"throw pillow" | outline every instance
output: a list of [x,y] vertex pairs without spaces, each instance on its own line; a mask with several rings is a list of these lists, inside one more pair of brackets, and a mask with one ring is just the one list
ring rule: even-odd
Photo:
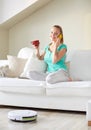
[[17,56],[18,58],[22,58],[27,59],[33,55],[34,49],[27,47],[25,47],[21,49],[20,50]]
[[23,71],[25,64],[27,60],[28,59],[18,58],[15,56],[7,55],[7,57],[9,65],[9,69],[7,75],[7,77],[16,77],[20,76],[20,75]]
[[32,56],[33,57],[30,57],[26,63],[26,65],[25,65],[23,73],[19,76],[22,77],[28,78],[27,77],[27,73],[31,71],[44,72],[46,72],[47,65],[46,64],[43,60],[39,60],[35,55],[34,53]]
[[6,77],[9,67],[10,66],[6,65],[4,66],[0,66],[0,77]]

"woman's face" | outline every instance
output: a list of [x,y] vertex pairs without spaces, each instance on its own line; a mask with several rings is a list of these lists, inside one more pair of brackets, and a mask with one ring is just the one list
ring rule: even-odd
[[57,39],[60,34],[60,29],[55,27],[52,27],[50,34],[51,41],[56,42]]

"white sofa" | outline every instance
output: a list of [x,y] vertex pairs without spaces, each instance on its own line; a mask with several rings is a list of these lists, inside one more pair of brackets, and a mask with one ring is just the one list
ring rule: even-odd
[[[86,111],[86,105],[89,99],[91,99],[91,50],[75,50],[75,51],[67,53],[67,58],[66,60],[67,64],[70,60],[69,72],[71,77],[72,77],[73,81],[69,82],[62,82],[54,84],[47,84],[43,81],[39,81],[31,80],[23,78],[11,77],[1,77],[0,80],[0,105],[4,105],[15,106],[37,108],[54,109],[63,110],[82,111]],[[18,58],[29,58],[31,54],[31,52],[33,53],[32,49],[27,47],[25,47],[20,50],[18,54]],[[9,65],[8,60],[1,60],[0,62],[0,66]],[[19,66],[19,70],[21,67],[22,66]]]

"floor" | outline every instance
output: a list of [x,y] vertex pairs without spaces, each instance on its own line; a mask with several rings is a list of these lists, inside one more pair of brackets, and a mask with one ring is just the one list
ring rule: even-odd
[[[91,127],[88,127],[86,119],[86,113],[76,112],[63,111],[51,110],[47,110],[31,109],[37,111],[38,114],[37,119],[36,121],[23,123],[19,122],[15,122],[8,119],[8,112],[12,110],[17,110],[21,109],[22,111],[22,108],[3,107],[1,107],[0,110],[0,130],[91,130]],[[24,107],[23,109],[25,109]]]

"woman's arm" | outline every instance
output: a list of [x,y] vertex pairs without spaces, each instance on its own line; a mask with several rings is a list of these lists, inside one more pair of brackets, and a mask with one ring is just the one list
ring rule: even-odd
[[[52,62],[55,63],[59,61],[65,54],[67,50],[68,49],[64,48],[59,51],[57,49],[60,44],[60,39],[59,37],[54,45],[53,49],[53,53]],[[62,43],[61,42],[61,44],[62,44]]]
[[44,58],[45,52],[44,52],[40,55],[39,47],[37,48],[36,49],[36,57],[37,55],[38,59],[43,60]]
[[67,50],[66,49],[66,48],[61,49],[63,50],[57,51],[57,50],[56,46],[53,51],[53,53],[52,62],[55,63],[59,61],[65,54]]

